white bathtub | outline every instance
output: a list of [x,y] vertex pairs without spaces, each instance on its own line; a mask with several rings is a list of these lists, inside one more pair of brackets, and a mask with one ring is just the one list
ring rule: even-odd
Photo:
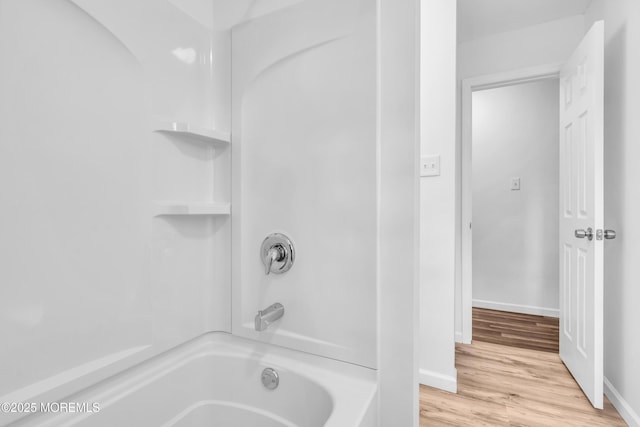
[[[27,426],[156,427],[162,426],[191,427],[209,426],[232,427],[312,427],[321,426],[344,427],[375,426],[376,374],[373,370],[279,347],[263,344],[222,333],[209,333],[68,398],[61,402],[99,404],[99,411],[92,413],[75,413],[39,414],[24,418],[15,425]],[[279,386],[274,390],[269,390],[261,383],[261,372],[268,367],[275,369],[279,375]]]

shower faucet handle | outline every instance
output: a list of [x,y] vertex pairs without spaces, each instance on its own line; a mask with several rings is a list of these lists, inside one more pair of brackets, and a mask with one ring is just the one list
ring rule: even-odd
[[269,248],[264,265],[265,263],[265,274],[268,275],[271,271],[274,261],[282,261],[285,257],[285,253],[284,249],[281,245],[277,244]]
[[261,248],[261,258],[265,268],[265,274],[269,275],[270,273],[279,274],[283,273],[289,270],[293,264],[295,257],[295,251],[291,240],[283,234],[279,233],[273,233],[266,237],[262,243]]

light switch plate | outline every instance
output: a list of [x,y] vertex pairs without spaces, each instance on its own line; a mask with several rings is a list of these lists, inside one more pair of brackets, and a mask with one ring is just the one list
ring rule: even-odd
[[440,176],[440,155],[433,155],[429,156],[425,156],[421,158],[420,175],[423,177],[436,176]]
[[519,191],[521,187],[520,184],[520,178],[518,177],[513,177],[511,180],[511,190],[514,191]]

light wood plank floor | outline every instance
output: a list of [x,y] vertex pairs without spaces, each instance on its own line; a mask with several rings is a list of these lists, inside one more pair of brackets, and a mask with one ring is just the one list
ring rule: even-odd
[[559,319],[550,317],[507,312],[477,308],[473,308],[472,318],[473,322],[473,340],[518,347],[558,353],[559,349]]
[[458,395],[423,386],[420,389],[420,426],[491,427],[501,426],[518,427],[556,427],[573,426],[578,427],[627,426],[605,396],[605,408],[601,411],[594,409],[579,388],[556,353],[514,347],[474,340],[472,345],[457,344],[456,349],[456,363],[458,375]]

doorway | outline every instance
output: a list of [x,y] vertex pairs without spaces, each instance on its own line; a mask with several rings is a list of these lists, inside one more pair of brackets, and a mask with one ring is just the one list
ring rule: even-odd
[[559,278],[558,254],[559,156],[558,152],[559,136],[559,83],[557,78],[550,77],[541,79],[476,90],[472,92],[471,145],[472,156],[471,179],[472,243],[472,271],[473,339],[529,348],[533,347],[558,352]]
[[473,328],[472,307],[541,316],[558,317],[558,130],[558,66],[551,65],[463,80],[462,198],[462,342],[471,343]]

